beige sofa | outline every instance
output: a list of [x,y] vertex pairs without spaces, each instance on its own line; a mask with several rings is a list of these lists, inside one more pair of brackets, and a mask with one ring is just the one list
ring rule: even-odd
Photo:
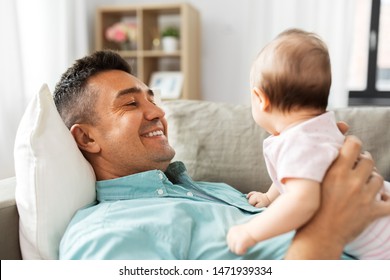
[[8,178],[0,181],[0,248],[0,260],[11,259],[21,259],[21,252],[19,246],[19,241],[18,226],[19,218],[17,210],[15,203],[15,186],[16,182],[15,177],[11,178]]
[[[220,181],[228,183],[245,193],[254,190],[266,190],[270,183],[262,156],[262,140],[269,135],[252,122],[250,106],[244,105],[232,105],[202,101],[187,101],[181,100],[164,102],[163,106],[167,114],[169,125],[169,139],[176,152],[175,160],[180,160],[185,163],[189,172],[195,180],[212,181]],[[370,151],[376,161],[377,168],[386,179],[390,180],[390,132],[389,128],[390,118],[390,107],[355,107],[335,110],[337,119],[345,121],[351,126],[350,133],[358,136],[364,143],[364,149]],[[14,196],[16,182],[15,178],[0,180],[0,259],[21,259],[18,232],[18,214]]]

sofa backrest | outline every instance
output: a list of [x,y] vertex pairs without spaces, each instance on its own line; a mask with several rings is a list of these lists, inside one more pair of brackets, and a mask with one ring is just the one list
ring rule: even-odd
[[[271,182],[267,173],[263,157],[262,145],[263,141],[269,134],[256,125],[252,119],[250,105],[233,105],[204,101],[175,100],[177,101],[165,101],[163,105],[169,125],[169,141],[176,151],[175,160],[183,161],[186,165],[189,173],[195,180],[225,182],[246,193],[253,190],[263,191],[267,190]],[[350,126],[349,134],[353,134],[359,137],[364,143],[363,148],[372,154],[376,162],[377,168],[386,179],[390,180],[390,131],[388,127],[390,120],[390,107],[351,107],[344,109],[335,109],[337,119],[347,122]]]

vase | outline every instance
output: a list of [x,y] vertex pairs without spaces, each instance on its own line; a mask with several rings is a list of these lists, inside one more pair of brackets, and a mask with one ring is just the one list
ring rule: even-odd
[[178,38],[171,36],[167,36],[162,38],[162,47],[163,51],[168,52],[174,52],[178,50],[179,41]]

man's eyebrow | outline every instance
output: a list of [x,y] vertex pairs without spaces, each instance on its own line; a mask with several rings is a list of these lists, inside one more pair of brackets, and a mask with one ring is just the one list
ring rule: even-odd
[[[125,95],[132,94],[138,94],[142,92],[142,89],[138,87],[130,87],[132,88],[128,88],[120,90],[116,95],[116,98],[119,98]],[[150,89],[148,89],[147,92],[148,95],[152,97],[154,97],[154,92]]]

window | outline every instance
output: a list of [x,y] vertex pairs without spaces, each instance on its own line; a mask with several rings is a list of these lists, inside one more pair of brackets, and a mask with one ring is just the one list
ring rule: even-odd
[[356,13],[355,33],[352,52],[351,68],[349,72],[349,86],[350,90],[349,95],[349,105],[379,105],[390,106],[390,0],[359,0],[355,3],[357,4]]

